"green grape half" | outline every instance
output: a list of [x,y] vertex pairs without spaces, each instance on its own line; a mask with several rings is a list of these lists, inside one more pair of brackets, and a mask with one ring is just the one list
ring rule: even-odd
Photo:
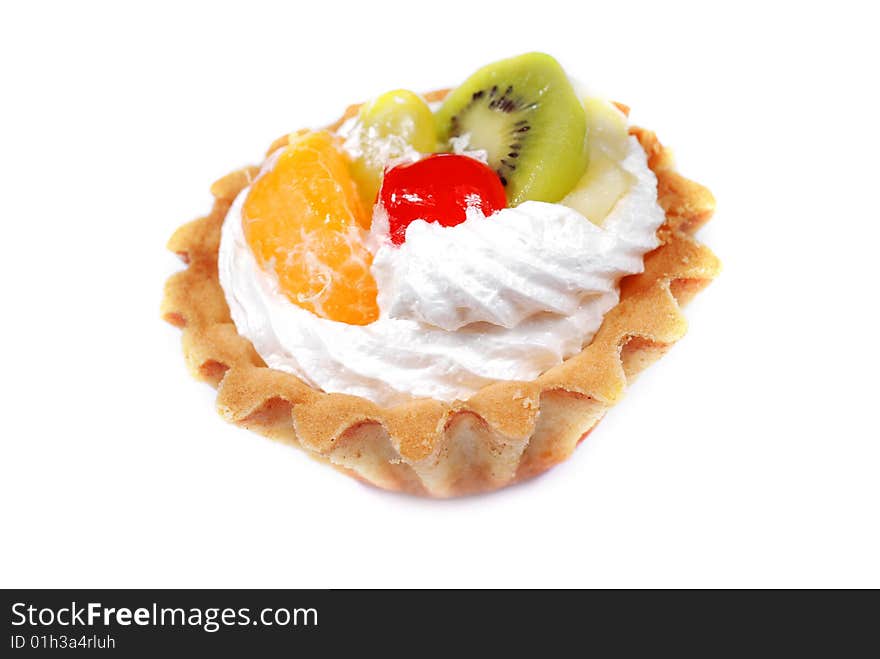
[[357,127],[361,155],[352,162],[352,172],[364,201],[370,204],[374,202],[382,181],[385,166],[391,160],[405,155],[410,148],[420,153],[432,153],[436,150],[437,144],[434,118],[430,108],[420,96],[408,90],[395,90],[383,94],[362,106],[359,112]]

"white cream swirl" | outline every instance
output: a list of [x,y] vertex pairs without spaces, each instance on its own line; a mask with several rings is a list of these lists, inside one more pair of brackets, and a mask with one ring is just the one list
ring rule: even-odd
[[557,204],[530,201],[486,217],[475,209],[464,223],[450,228],[417,220],[408,226],[405,243],[400,246],[383,245],[375,255],[372,270],[379,289],[378,303],[383,314],[391,318],[411,319],[452,331],[472,323],[484,322],[511,329],[535,313],[546,312],[567,316],[574,313],[586,297],[610,292],[621,275],[639,267],[637,256],[619,248],[619,237],[601,229],[570,208]]
[[466,398],[494,380],[530,380],[583,348],[592,338],[606,312],[618,302],[618,278],[643,270],[642,256],[657,244],[655,233],[665,217],[657,203],[656,180],[636,139],[630,137],[628,153],[621,165],[636,179],[631,189],[619,200],[601,228],[562,205],[530,202],[488,217],[474,216],[456,227],[444,228],[419,221],[410,225],[403,248],[383,244],[376,252],[373,269],[379,289],[381,317],[370,325],[358,326],[323,319],[291,303],[280,290],[274,277],[261,269],[244,239],[240,209],[248,190],[241,191],[224,222],[218,260],[219,276],[237,331],[250,340],[269,367],[291,373],[322,390],[358,395],[384,405],[398,404],[413,397],[431,397],[447,401]]

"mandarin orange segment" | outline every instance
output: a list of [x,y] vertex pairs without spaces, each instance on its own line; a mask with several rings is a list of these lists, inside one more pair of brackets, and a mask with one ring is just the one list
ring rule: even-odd
[[292,302],[322,317],[351,324],[363,325],[378,319],[376,284],[370,272],[372,258],[363,241],[364,231],[369,228],[370,217],[360,198],[345,155],[340,149],[336,138],[326,131],[316,131],[292,136],[289,144],[273,154],[265,170],[252,185],[243,205],[242,220],[245,237],[262,268],[276,272],[281,289]]

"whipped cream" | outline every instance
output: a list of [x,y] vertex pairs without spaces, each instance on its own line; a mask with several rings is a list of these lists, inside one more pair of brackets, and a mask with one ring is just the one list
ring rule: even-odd
[[619,278],[643,270],[643,255],[657,245],[655,233],[666,217],[657,203],[656,178],[647,165],[645,153],[635,138],[629,138],[629,147],[621,166],[634,177],[634,184],[616,204],[600,228],[576,212],[559,204],[528,202],[484,218],[477,212],[455,228],[415,221],[408,227],[405,244],[399,248],[378,240],[372,271],[379,290],[380,319],[362,327],[321,318],[287,300],[273,275],[260,268],[243,235],[241,211],[248,189],[243,190],[232,205],[223,224],[218,260],[219,278],[238,332],[249,339],[269,367],[285,371],[322,390],[357,395],[383,405],[399,404],[413,397],[431,397],[446,401],[466,398],[495,380],[530,380],[574,354],[591,340],[607,311],[617,303]]
[[382,315],[392,318],[410,319],[451,331],[472,323],[484,322],[511,329],[535,314],[543,312],[566,316],[574,314],[586,298],[611,292],[621,274],[640,268],[640,256],[629,249],[620,249],[620,238],[587,221],[578,212],[559,204],[529,201],[514,208],[506,208],[487,218],[474,208],[464,223],[450,228],[415,220],[407,229],[405,242],[401,246],[383,245],[375,255],[372,269],[379,291],[378,302]]

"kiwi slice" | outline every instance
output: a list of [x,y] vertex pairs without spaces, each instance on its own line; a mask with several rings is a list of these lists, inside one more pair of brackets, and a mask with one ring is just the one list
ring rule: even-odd
[[585,111],[562,67],[553,57],[542,53],[529,53],[485,66],[451,92],[436,113],[439,139],[444,142],[455,136],[469,135],[469,147],[487,151],[489,166],[496,171],[505,187],[509,204],[515,205],[527,200],[555,202],[563,198],[575,185],[586,169],[587,160]]

